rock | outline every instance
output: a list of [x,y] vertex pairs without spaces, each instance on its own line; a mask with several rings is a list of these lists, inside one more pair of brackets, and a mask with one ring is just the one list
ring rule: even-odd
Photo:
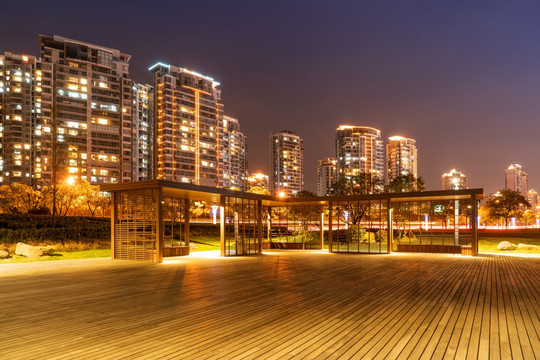
[[0,259],[6,259],[10,257],[9,252],[4,250],[0,250]]
[[497,249],[502,250],[514,250],[517,246],[514,244],[507,241],[502,241],[497,245]]
[[33,246],[19,242],[16,246],[15,254],[25,256],[29,258],[34,259],[43,256],[48,256],[53,255],[54,249],[50,247]]
[[540,250],[540,246],[536,245],[529,244],[525,244],[519,243],[517,247],[521,250]]

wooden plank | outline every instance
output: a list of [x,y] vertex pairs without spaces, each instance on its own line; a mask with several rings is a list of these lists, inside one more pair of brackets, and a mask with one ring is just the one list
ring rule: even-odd
[[256,257],[210,258],[183,257],[161,264],[114,260],[82,260],[0,265],[0,316],[5,318],[0,358],[43,358],[45,349],[55,348],[45,357],[61,359],[85,358],[118,359],[187,358],[191,359],[304,358],[492,358],[539,358],[540,302],[540,258],[492,256],[463,257],[452,255],[421,254],[367,255],[334,254],[320,251],[297,251],[273,250]]

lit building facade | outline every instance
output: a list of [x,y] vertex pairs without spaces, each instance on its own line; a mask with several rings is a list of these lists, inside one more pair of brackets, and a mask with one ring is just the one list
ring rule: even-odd
[[457,190],[468,189],[468,181],[466,175],[454,169],[453,169],[448,173],[443,174],[441,178],[442,180],[442,190]]
[[154,74],[154,178],[214,187],[219,186],[219,158],[218,152],[219,144],[218,127],[223,115],[223,107],[221,103],[221,91],[218,83],[211,78],[186,69],[162,63],[158,63],[149,68]]
[[530,189],[528,192],[527,199],[530,204],[530,209],[534,212],[538,212],[539,202],[539,196],[538,192],[533,189]]
[[528,177],[527,173],[523,170],[521,165],[517,164],[510,164],[505,171],[505,188],[511,190],[515,191],[519,193],[526,198],[528,194]]
[[416,140],[399,136],[394,136],[389,138],[386,146],[387,152],[386,151],[387,161],[387,170],[388,180],[392,179],[399,176],[412,174],[416,178],[418,178],[417,165],[417,155]]
[[117,50],[61,37],[39,35],[39,42],[41,49],[42,93],[42,177],[45,184],[69,179],[76,180],[85,180],[94,184],[132,181],[132,82],[129,77],[129,64],[130,56]]
[[254,187],[259,187],[267,190],[270,191],[270,187],[269,176],[260,172],[256,172],[258,173],[253,173],[248,176],[247,179],[247,186],[246,191]]
[[41,70],[39,70],[39,63],[34,56],[5,52],[0,58],[0,185],[5,184],[19,183],[40,188],[41,182],[41,143],[40,139],[41,131]]
[[381,135],[381,131],[372,127],[340,125],[336,130],[335,139],[335,146],[336,176],[338,179],[343,178],[350,178],[363,173],[370,174],[373,178],[384,179],[384,172],[385,164],[384,153],[384,144]]
[[331,194],[333,184],[336,180],[336,163],[335,158],[325,158],[317,161],[317,196],[326,196]]
[[221,155],[219,164],[220,184],[221,187],[236,189],[242,191],[246,191],[247,167],[247,137],[240,131],[240,127],[238,119],[224,115],[221,121],[221,126],[219,126],[219,151]]
[[270,190],[273,195],[277,195],[282,193],[289,197],[304,189],[303,142],[302,138],[292,131],[282,131],[270,136]]
[[133,124],[132,129],[133,146],[132,151],[133,156],[132,161],[132,181],[139,181],[152,179],[153,173],[152,165],[153,155],[153,86],[146,84],[137,84],[133,84],[133,97],[132,120]]

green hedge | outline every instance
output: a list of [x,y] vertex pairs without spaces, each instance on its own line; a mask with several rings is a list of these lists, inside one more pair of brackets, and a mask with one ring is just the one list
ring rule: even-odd
[[0,214],[0,242],[7,243],[15,243],[21,241],[62,241],[66,240],[79,242],[90,241],[110,241],[110,219],[106,218],[74,217],[57,217],[56,224],[56,229],[53,228],[53,220],[51,216],[28,215],[16,215]]

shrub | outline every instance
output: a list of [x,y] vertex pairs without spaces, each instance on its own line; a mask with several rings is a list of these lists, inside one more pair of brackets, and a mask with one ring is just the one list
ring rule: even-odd
[[57,217],[56,230],[53,226],[52,217],[48,216],[28,215],[14,215],[0,214],[0,243],[32,242],[53,241],[70,241],[81,242],[110,241],[110,219],[104,218],[68,217]]

